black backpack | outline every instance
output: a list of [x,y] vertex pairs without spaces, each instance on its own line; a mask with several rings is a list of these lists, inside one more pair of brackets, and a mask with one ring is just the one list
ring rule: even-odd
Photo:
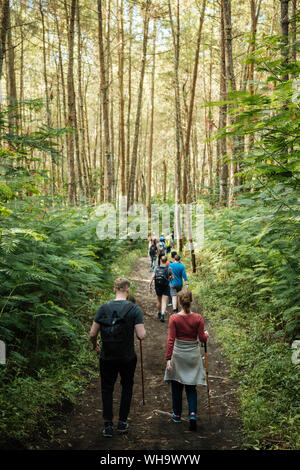
[[113,305],[111,303],[103,305],[103,312],[99,320],[100,326],[101,340],[105,359],[117,359],[124,358],[127,349],[129,332],[125,317],[130,310],[136,305],[131,302],[124,306],[124,307],[119,314],[116,310],[112,310]]
[[157,249],[155,245],[151,245],[149,252],[150,256],[153,257],[156,255],[157,251]]
[[169,283],[169,270],[167,266],[160,266],[156,268],[155,275],[155,283],[156,287],[162,287],[160,288],[167,287]]

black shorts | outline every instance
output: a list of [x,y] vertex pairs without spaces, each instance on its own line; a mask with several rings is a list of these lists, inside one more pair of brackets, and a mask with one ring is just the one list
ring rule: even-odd
[[155,286],[155,291],[157,296],[160,297],[164,295],[167,296],[170,294],[170,290],[169,285],[165,286]]

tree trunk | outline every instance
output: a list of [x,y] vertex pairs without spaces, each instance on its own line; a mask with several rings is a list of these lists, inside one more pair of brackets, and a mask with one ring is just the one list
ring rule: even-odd
[[110,138],[109,121],[109,112],[108,89],[107,75],[104,51],[103,26],[102,9],[102,0],[98,0],[98,32],[100,75],[100,89],[102,100],[103,115],[104,135],[104,141],[105,167],[104,198],[105,202],[111,202],[113,194],[113,176],[112,169],[113,171]]
[[136,175],[136,171],[138,148],[140,126],[140,122],[142,107],[143,86],[146,64],[147,45],[148,41],[149,18],[149,11],[151,0],[147,0],[144,13],[143,43],[142,63],[141,67],[139,87],[137,108],[135,126],[135,130],[133,146],[132,159],[131,164],[129,185],[128,204],[128,208],[132,205],[134,201],[134,190]]
[[[176,149],[175,172],[175,215],[176,237],[178,245],[178,250],[182,251],[181,219],[180,216],[179,205],[182,199],[181,194],[181,164],[182,156],[185,151],[183,140],[183,134],[181,122],[180,88],[179,85],[179,67],[180,45],[180,34],[179,11],[179,0],[177,0],[177,17],[176,32],[175,30],[172,13],[170,0],[168,0],[168,4],[169,16],[172,34],[174,51],[174,80],[175,100],[176,122],[175,120],[176,128]],[[185,160],[185,156],[183,156],[183,160]]]
[[1,17],[0,21],[1,21],[0,42],[0,81],[2,77],[3,67],[3,61],[6,48],[7,31],[9,26],[9,9],[10,7],[9,0],[3,0],[2,3],[1,13]]
[[[106,52],[105,56],[107,75],[106,73],[107,89],[107,99],[109,104],[108,109],[110,125],[110,142],[111,162],[112,192],[111,197],[112,201],[115,197],[116,185],[115,165],[114,161],[115,155],[115,146],[114,113],[114,99],[113,95],[114,91],[112,84],[114,82],[113,69],[113,59],[112,57],[113,53],[111,50],[111,16],[112,18],[111,9],[111,0],[108,0],[108,4],[106,5],[107,15],[107,19]],[[118,13],[118,11],[118,1],[116,7]]]
[[[66,96],[65,83],[62,54],[61,35],[59,23],[58,18],[56,12],[55,14],[55,20],[57,32],[58,42],[58,52],[59,66],[61,83],[62,93],[63,113],[64,121],[64,125],[67,126],[67,106],[66,102],[67,102]],[[61,172],[62,180],[63,184],[65,179],[64,170],[64,162],[63,160],[61,164],[62,165]],[[66,133],[65,140],[66,147],[68,150],[68,136]],[[62,143],[62,154],[64,154],[64,143]]]
[[[281,12],[281,23],[282,45],[282,55],[285,64],[288,64],[289,60],[289,36],[288,38],[289,30],[289,0],[280,0]],[[289,75],[287,73],[283,78],[283,80],[287,80],[289,79]]]
[[297,39],[297,23],[295,20],[295,16],[297,12],[297,0],[292,0],[292,15],[293,19],[292,30],[292,54],[291,52],[292,61],[295,62],[297,61],[297,47],[296,43]]
[[[74,77],[74,29],[76,6],[76,0],[72,0],[71,5],[71,12],[69,21],[68,38],[68,69],[67,82],[68,104],[68,108],[67,125],[75,130],[75,121],[76,117],[75,112],[75,100]],[[68,193],[69,203],[75,204],[77,200],[75,178],[74,151],[74,132],[71,132],[68,136],[68,160],[69,170]]]
[[190,152],[190,141],[192,125],[193,114],[195,95],[196,85],[198,73],[199,56],[201,39],[202,32],[202,28],[204,20],[206,4],[206,0],[203,0],[201,14],[199,24],[196,47],[194,64],[192,86],[190,98],[190,102],[188,111],[187,124],[184,159],[184,170],[183,193],[183,202],[186,203],[191,201],[189,196],[190,190],[190,169],[188,163],[189,156]]
[[118,56],[119,62],[118,76],[119,80],[119,99],[120,121],[120,133],[119,131],[120,139],[120,179],[121,195],[124,196],[126,195],[126,160],[125,135],[124,112],[124,22],[123,13],[124,5],[123,0],[121,0],[120,4],[119,13],[119,52]]
[[[224,0],[221,1],[220,22],[220,47],[221,51],[220,58],[221,58],[220,65],[220,101],[224,101],[226,96],[226,63],[225,40],[224,17]],[[219,148],[220,152],[219,159],[220,157],[220,194],[219,198],[220,204],[226,205],[228,196],[228,165],[225,160],[225,156],[227,152],[226,145],[226,137],[221,139]],[[226,125],[226,121],[227,105],[220,105],[219,124],[219,130],[223,129]]]
[[152,67],[151,90],[151,101],[150,124],[150,133],[149,146],[148,169],[148,190],[147,199],[148,217],[151,217],[151,197],[152,175],[152,168],[153,146],[154,124],[154,103],[155,81],[155,73],[156,51],[156,20],[154,17],[153,32],[153,48]]
[[12,107],[8,117],[9,121],[9,127],[10,131],[15,130],[15,132],[18,132],[18,121],[17,117],[18,115],[16,106],[17,100],[16,80],[15,73],[15,56],[13,43],[12,38],[12,34],[10,14],[10,8],[8,11],[8,28],[7,37],[8,59],[8,86],[9,94],[8,98],[10,106]]
[[79,151],[79,155],[78,162],[83,171],[84,184],[85,190],[85,194],[88,198],[90,196],[90,192],[88,176],[88,166],[86,152],[85,126],[84,117],[84,103],[82,87],[82,60],[81,62],[82,48],[81,26],[80,15],[79,0],[77,0],[77,17],[76,15],[77,23],[77,52],[78,57],[77,61],[78,79],[78,120],[77,118],[79,137],[80,135]]
[[165,202],[167,198],[167,164],[165,160],[163,160],[163,201]]
[[130,9],[129,16],[129,39],[128,62],[128,98],[127,117],[127,121],[126,125],[127,129],[127,137],[126,160],[126,184],[127,196],[129,189],[130,165],[130,139],[131,135],[130,131],[131,113],[131,96],[132,64],[131,58],[132,50],[132,36],[133,14],[133,6],[134,5],[130,4],[129,9]]

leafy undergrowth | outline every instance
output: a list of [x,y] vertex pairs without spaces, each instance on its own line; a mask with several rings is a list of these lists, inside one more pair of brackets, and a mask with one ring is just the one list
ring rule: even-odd
[[92,377],[98,374],[98,362],[89,342],[89,331],[97,306],[113,296],[113,281],[115,277],[127,275],[135,258],[139,256],[138,243],[133,244],[125,240],[99,240],[96,235],[97,217],[92,209],[45,208],[41,206],[24,201],[15,201],[10,206],[11,210],[2,222],[0,245],[0,336],[6,345],[7,357],[6,364],[0,367],[1,390],[0,395],[0,446],[6,448],[27,446],[32,439],[51,434],[51,419],[70,408]]
[[[238,380],[240,385],[240,401],[244,432],[244,447],[255,449],[299,449],[300,442],[299,427],[300,410],[299,405],[299,366],[292,359],[294,340],[298,338],[299,287],[299,245],[294,236],[292,245],[289,237],[292,232],[288,227],[281,228],[275,223],[266,230],[264,225],[269,216],[265,207],[260,215],[258,206],[254,209],[241,207],[230,210],[217,211],[206,215],[205,247],[197,256],[197,273],[190,276],[190,286],[203,308],[204,316],[209,319],[224,354],[228,359],[231,366],[232,376]],[[186,265],[190,260],[186,257]]]

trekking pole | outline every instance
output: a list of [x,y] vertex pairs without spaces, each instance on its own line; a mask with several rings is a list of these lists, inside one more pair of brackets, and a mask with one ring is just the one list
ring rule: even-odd
[[211,418],[210,398],[209,380],[208,369],[207,351],[207,345],[205,341],[204,344],[205,358],[206,376],[207,388],[208,402],[209,418]]
[[145,405],[144,390],[144,380],[143,367],[143,363],[142,346],[142,340],[138,340],[140,341],[140,349],[141,365],[141,369],[142,385],[142,395],[143,405]]

